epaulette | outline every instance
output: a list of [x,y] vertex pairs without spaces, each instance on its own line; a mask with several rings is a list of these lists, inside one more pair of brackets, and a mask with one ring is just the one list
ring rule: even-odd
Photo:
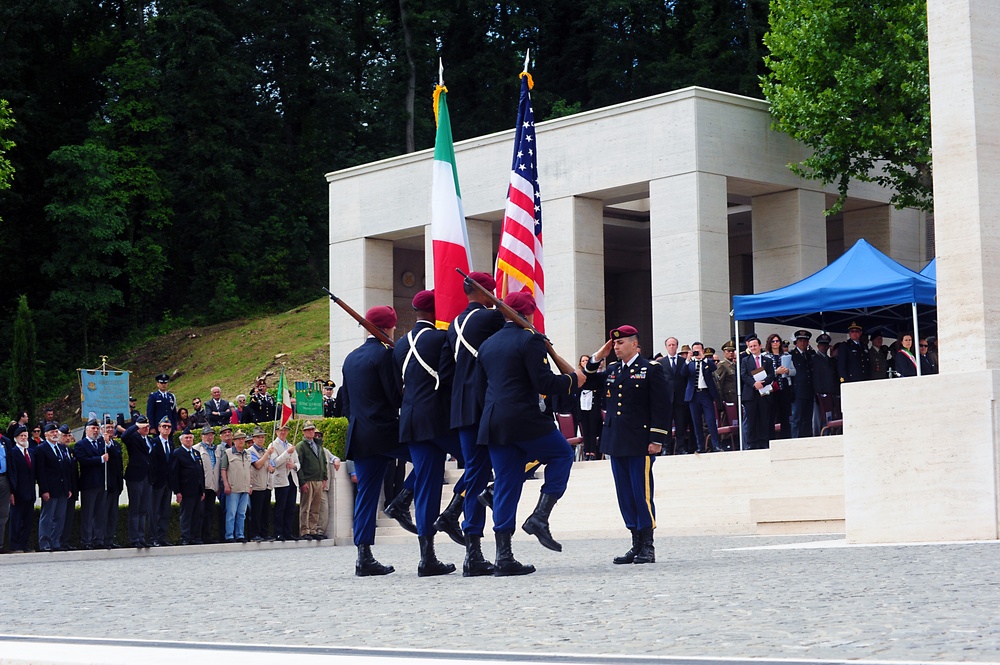
[[651,365],[660,365],[660,362],[656,360],[651,360],[647,362]]

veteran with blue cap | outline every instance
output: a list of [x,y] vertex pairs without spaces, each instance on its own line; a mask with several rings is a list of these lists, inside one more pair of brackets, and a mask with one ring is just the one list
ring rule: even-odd
[[[620,510],[626,526],[632,534],[632,547],[624,554],[613,559],[614,564],[643,564],[656,562],[652,531],[656,528],[653,488],[652,463],[669,439],[669,419],[663,405],[669,403],[669,387],[659,362],[644,359],[641,355],[637,329],[629,324],[610,330],[609,339],[591,358],[585,369],[588,376],[586,387],[604,392],[606,415],[600,439],[601,452],[609,456]],[[617,360],[608,364],[606,371],[598,371],[602,360],[613,351]]]

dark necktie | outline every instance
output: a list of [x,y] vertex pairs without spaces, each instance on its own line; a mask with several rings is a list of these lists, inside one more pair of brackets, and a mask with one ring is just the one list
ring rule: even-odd
[[33,468],[31,457],[28,449],[26,447],[23,451],[26,462],[29,470]]

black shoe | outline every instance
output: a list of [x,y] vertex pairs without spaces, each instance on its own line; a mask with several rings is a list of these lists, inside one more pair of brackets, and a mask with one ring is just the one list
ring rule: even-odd
[[303,540],[313,540],[313,535],[311,534],[304,534],[299,537]]
[[123,547],[113,542],[110,543],[105,545],[105,548],[108,549],[114,550],[115,549],[120,549]]
[[358,557],[356,565],[356,576],[362,577],[369,576],[380,576],[390,574],[394,572],[393,566],[387,566],[380,563],[376,560],[372,554],[370,545],[358,545]]
[[197,545],[201,545],[205,544],[203,540],[195,540],[190,544]]
[[147,541],[142,541],[143,543],[142,547],[146,549],[148,549],[154,545],[151,542]]
[[548,519],[552,509],[558,500],[554,495],[540,494],[538,503],[535,509],[522,526],[524,531],[537,537],[542,546],[554,551],[562,552],[562,545],[553,539],[549,528]]
[[226,540],[225,538],[225,543],[234,543],[236,542],[235,538],[227,538]]
[[434,547],[434,535],[429,536],[418,536],[418,540],[420,551],[420,561],[418,565],[418,577],[435,576],[449,574],[456,570],[455,565],[450,563],[444,563],[437,559]]
[[478,495],[477,499],[483,506],[493,510],[493,484],[491,483]]
[[472,535],[466,534],[465,538],[466,544],[466,556],[463,566],[463,577],[468,577],[492,575],[494,572],[494,566],[484,556],[481,550],[481,535]]
[[152,547],[156,548],[161,547],[161,542],[155,540],[146,546],[148,547]]
[[251,540],[254,542],[261,542],[264,540],[261,536],[257,535],[259,536],[254,536]]
[[507,532],[501,533],[496,531],[495,535],[497,547],[496,558],[493,574],[495,576],[517,576],[530,574],[535,572],[535,566],[522,564],[514,559],[511,548],[511,543],[512,533]]
[[631,529],[632,539],[632,547],[623,556],[613,558],[613,564],[629,564],[633,563],[636,555],[640,547],[640,540],[639,531],[635,529]]
[[85,550],[91,550],[95,549],[94,545],[90,544],[86,544],[88,545],[84,545],[82,549]]
[[410,533],[417,534],[417,530],[410,513],[410,506],[413,500],[413,490],[404,489],[386,506],[383,512],[389,517],[397,521],[400,526]]
[[640,564],[655,563],[655,550],[653,542],[653,528],[649,527],[639,531],[640,547],[635,556],[633,563]]
[[238,543],[243,543],[243,544],[247,543],[247,539],[244,537],[243,537],[236,539]]
[[182,539],[179,544],[181,546],[187,546],[191,544],[191,542],[185,539]]
[[145,545],[142,541],[134,541],[130,543],[130,546],[137,549],[144,549]]
[[437,531],[445,533],[457,544],[465,546],[464,535],[462,531],[459,516],[461,515],[464,504],[464,497],[456,492],[453,496],[448,506],[435,521],[433,525]]
[[74,546],[70,545],[67,545],[63,546],[62,551],[77,551],[78,548]]
[[172,542],[168,540],[164,540],[160,542],[160,546],[165,546],[169,547],[170,546],[174,546]]
[[314,540],[320,541],[325,540],[328,538],[325,534],[318,534],[318,533],[313,535]]
[[283,542],[285,541],[285,537],[283,536],[276,536],[274,540],[278,542]]

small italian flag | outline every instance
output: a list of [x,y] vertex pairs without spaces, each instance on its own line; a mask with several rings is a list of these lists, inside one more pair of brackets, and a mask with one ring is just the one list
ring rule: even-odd
[[290,392],[286,380],[284,367],[283,365],[278,386],[278,396],[280,400],[280,410],[276,415],[279,422],[279,426],[285,425],[292,418],[293,412]]

